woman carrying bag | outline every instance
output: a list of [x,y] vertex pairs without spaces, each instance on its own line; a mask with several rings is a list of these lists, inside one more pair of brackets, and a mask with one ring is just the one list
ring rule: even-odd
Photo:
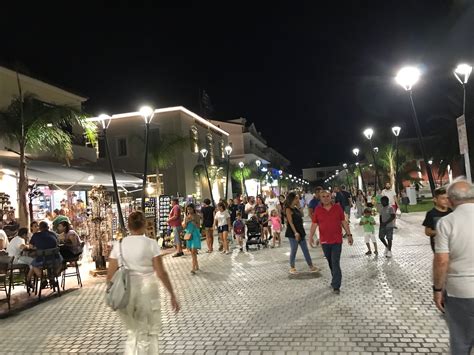
[[146,224],[145,215],[140,211],[130,213],[128,219],[128,227],[130,235],[115,243],[109,258],[109,263],[107,276],[108,290],[112,286],[111,281],[119,266],[128,269],[130,294],[126,306],[117,310],[127,330],[127,339],[124,354],[159,354],[158,337],[161,326],[161,304],[158,278],[165,287],[171,297],[170,301],[172,310],[178,312],[180,308],[175,295],[167,272],[163,264],[159,247],[156,241],[145,236]]

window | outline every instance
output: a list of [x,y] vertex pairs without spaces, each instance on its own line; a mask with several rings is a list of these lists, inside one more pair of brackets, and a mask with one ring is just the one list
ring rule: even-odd
[[192,126],[190,130],[190,137],[191,151],[195,153],[199,153],[199,148],[198,139],[199,139],[198,135],[198,131],[197,127],[193,126]]
[[127,156],[128,153],[127,148],[127,139],[125,138],[118,138],[117,141],[117,156],[119,157],[123,157]]

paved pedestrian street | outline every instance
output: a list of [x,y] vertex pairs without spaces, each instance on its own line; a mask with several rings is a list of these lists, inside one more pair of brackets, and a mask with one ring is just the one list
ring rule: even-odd
[[[343,282],[340,295],[333,294],[330,286],[330,273],[320,248],[310,249],[315,264],[323,269],[320,274],[303,273],[293,276],[288,274],[289,245],[285,240],[282,247],[241,253],[236,248],[231,255],[199,253],[201,271],[195,276],[191,275],[191,257],[172,258],[167,256],[165,261],[181,301],[182,311],[176,316],[169,309],[169,300],[162,290],[162,314],[161,353],[166,354],[397,354],[448,353],[448,331],[444,320],[432,303],[431,278],[432,251],[420,225],[423,214],[413,213],[402,217],[394,238],[393,259],[385,259],[380,242],[381,256],[365,256],[366,248],[360,227],[353,227],[355,238],[354,247],[344,244],[342,258]],[[102,279],[82,289],[52,300],[0,321],[1,354],[51,354],[65,352],[92,353],[121,353],[126,335],[116,314],[103,304],[104,284]],[[297,257],[297,267],[301,272],[307,269],[300,251]]]

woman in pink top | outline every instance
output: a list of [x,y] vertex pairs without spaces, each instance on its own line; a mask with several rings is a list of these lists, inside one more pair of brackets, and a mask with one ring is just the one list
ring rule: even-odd
[[276,209],[273,209],[271,213],[270,220],[273,239],[272,248],[274,248],[276,239],[278,239],[278,247],[280,247],[281,243],[280,232],[281,234],[282,225],[280,216]]

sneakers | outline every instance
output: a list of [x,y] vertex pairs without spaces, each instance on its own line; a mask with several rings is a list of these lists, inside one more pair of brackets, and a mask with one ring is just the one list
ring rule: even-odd
[[240,251],[241,252],[243,252],[243,248],[241,246]]
[[372,253],[370,250],[366,252],[365,255],[371,255]]
[[319,268],[315,266],[311,266],[310,268],[309,266],[309,272],[316,273],[320,271],[320,270]]
[[390,250],[388,250],[386,254],[387,259],[388,258],[391,258],[392,256],[392,254]]
[[339,295],[340,293],[340,289],[338,288],[333,288],[333,293]]
[[374,255],[378,256],[376,255],[378,255],[378,251],[374,251]]
[[297,270],[295,269],[297,268],[290,268],[290,269],[289,273],[295,275],[293,274],[298,274]]
[[184,253],[182,252],[178,253],[175,254],[171,256],[173,257],[180,257],[184,255]]

